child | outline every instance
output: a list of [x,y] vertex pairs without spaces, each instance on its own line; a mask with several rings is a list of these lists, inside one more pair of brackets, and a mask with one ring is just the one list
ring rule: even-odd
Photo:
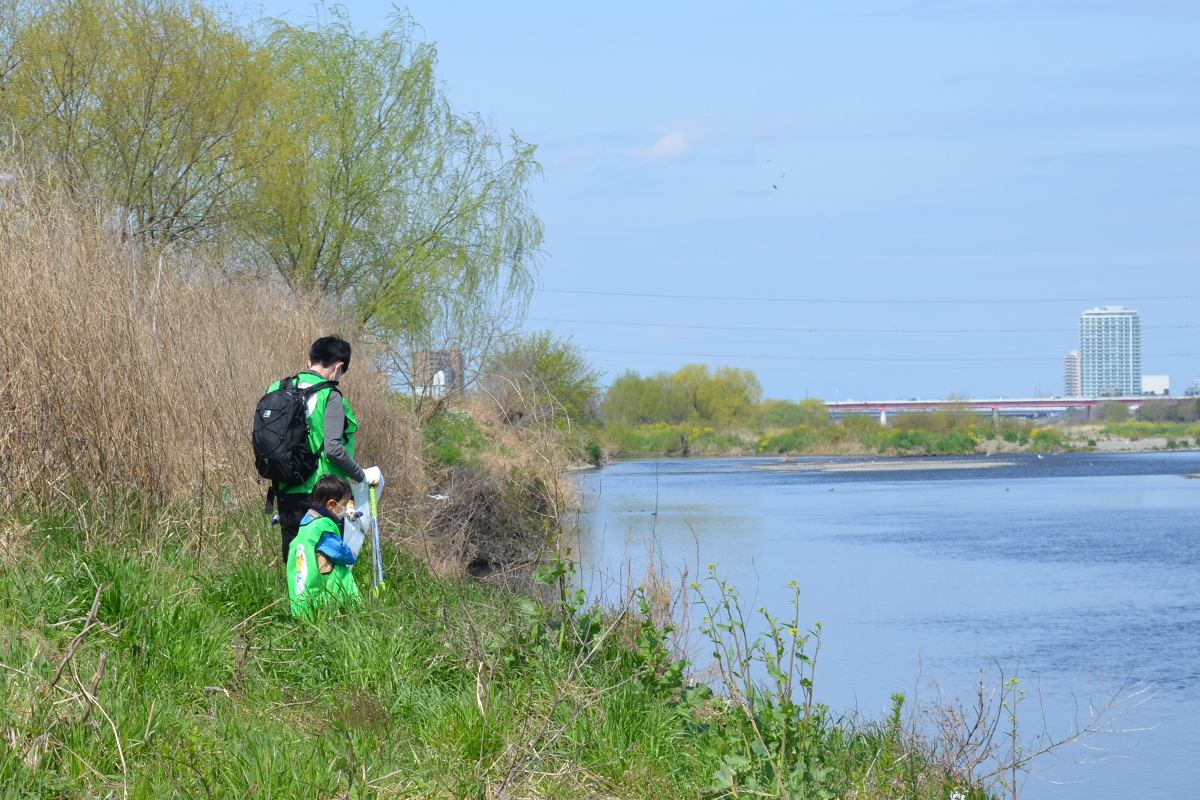
[[287,566],[288,591],[293,615],[311,618],[313,611],[320,605],[348,600],[358,600],[361,596],[349,568],[356,562],[356,556],[342,540],[341,533],[347,504],[351,502],[351,487],[345,480],[333,475],[325,475],[318,480],[311,493],[311,508],[302,519],[298,533],[289,546]]

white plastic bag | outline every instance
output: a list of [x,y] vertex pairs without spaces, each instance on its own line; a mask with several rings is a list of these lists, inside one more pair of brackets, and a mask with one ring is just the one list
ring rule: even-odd
[[347,515],[343,528],[343,540],[353,553],[357,556],[361,550],[365,539],[365,530],[360,524],[361,519],[352,519]]
[[[355,511],[362,514],[351,523],[348,517],[345,527],[344,540],[357,555],[360,551],[366,532],[371,530],[372,520],[370,508],[369,495],[370,486],[365,482],[351,483],[352,495]],[[376,496],[377,502],[382,490],[382,485],[376,487]]]

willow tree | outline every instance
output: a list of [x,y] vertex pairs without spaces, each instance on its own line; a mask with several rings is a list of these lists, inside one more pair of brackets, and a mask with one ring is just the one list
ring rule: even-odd
[[361,328],[386,346],[395,373],[403,378],[412,355],[455,343],[469,365],[478,364],[492,342],[524,314],[542,241],[542,225],[529,206],[529,182],[538,171],[533,147],[514,136],[504,140],[475,116],[456,114],[436,83],[436,52],[406,15],[392,16],[389,28],[374,37],[357,31],[335,10],[306,25],[246,18],[197,0],[0,0],[0,137],[13,130],[28,159],[66,174],[72,185],[112,200],[115,226],[129,239],[159,245],[182,240],[218,244],[236,265],[275,272],[298,292],[319,292],[342,303]]
[[396,371],[403,374],[410,354],[454,341],[494,340],[479,332],[493,328],[498,314],[521,314],[527,302],[542,237],[542,225],[529,206],[528,181],[539,171],[532,146],[513,136],[505,143],[476,117],[456,114],[437,84],[435,48],[419,40],[416,25],[404,15],[393,15],[388,29],[375,36],[363,34],[335,11],[308,25],[275,22],[266,43],[280,76],[274,88],[273,124],[280,126],[271,168],[256,181],[256,242],[262,254],[295,290],[321,290],[344,301],[365,328],[391,347]]
[[264,166],[270,150],[262,126],[271,67],[259,54],[252,31],[219,7],[187,0],[63,0],[40,5],[34,13],[8,15],[19,22],[9,30],[0,108],[31,158],[58,166],[78,186],[105,194],[116,204],[116,217],[127,236],[162,242],[220,236],[248,216],[249,176]]

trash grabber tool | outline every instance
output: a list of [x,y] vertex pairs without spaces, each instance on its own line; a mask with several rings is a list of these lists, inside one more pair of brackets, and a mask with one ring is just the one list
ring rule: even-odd
[[371,536],[372,540],[372,584],[375,589],[380,589],[383,585],[382,555],[380,549],[380,543],[376,488],[373,483],[369,488],[369,502],[372,524]]

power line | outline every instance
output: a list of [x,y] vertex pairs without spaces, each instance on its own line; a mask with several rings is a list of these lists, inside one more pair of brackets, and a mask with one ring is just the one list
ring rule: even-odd
[[[1093,298],[1037,298],[1015,299],[967,299],[957,300],[935,299],[917,299],[913,300],[887,299],[795,298],[767,297],[748,297],[638,293],[586,290],[567,290],[538,288],[534,291],[545,293],[661,299],[704,300],[731,302],[763,302],[821,304],[892,304],[903,305],[926,304],[1019,304],[1042,303],[1087,303],[1098,302]],[[1187,300],[1200,299],[1200,295],[1172,295],[1168,296],[1144,296],[1123,298],[1123,302],[1155,300]]]
[[[730,354],[724,355],[623,350],[593,349],[588,348],[589,353],[619,354],[641,356],[665,356],[691,358],[705,358],[731,360],[744,359],[784,360],[789,361],[866,361],[897,362],[965,362],[971,363],[990,362],[1009,362],[1060,361],[1059,356],[999,357],[945,357],[939,358],[866,356],[816,356],[812,357],[751,354]],[[1183,357],[1200,357],[1200,353],[1171,353],[1150,356],[1154,358]]]
[[[937,334],[942,333],[964,334],[968,333],[1003,334],[1040,333],[1075,333],[1078,328],[1012,329],[876,329],[838,328],[792,328],[741,326],[700,325],[590,320],[573,320],[546,318],[530,318],[528,321],[567,324],[588,324],[625,327],[639,327],[760,332],[829,333],[886,333],[890,334],[907,333]],[[1200,325],[1169,325],[1165,326],[1143,326],[1144,330],[1188,329],[1200,328]]]

